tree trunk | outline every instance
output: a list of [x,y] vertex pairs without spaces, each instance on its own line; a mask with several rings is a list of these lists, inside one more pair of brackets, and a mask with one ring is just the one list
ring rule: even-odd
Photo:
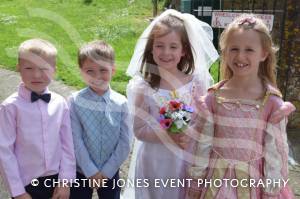
[[176,9],[176,10],[180,11],[180,7],[181,1],[179,0],[172,0],[172,8]]
[[152,0],[153,6],[153,17],[156,17],[158,12],[158,0]]

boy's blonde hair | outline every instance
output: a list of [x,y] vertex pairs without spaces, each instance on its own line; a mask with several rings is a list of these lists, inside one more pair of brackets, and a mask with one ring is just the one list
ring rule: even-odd
[[233,75],[232,70],[227,66],[225,53],[227,49],[229,39],[233,32],[239,29],[245,29],[243,30],[251,29],[259,33],[263,50],[269,54],[264,61],[260,63],[258,74],[259,77],[265,81],[266,81],[274,86],[276,86],[275,66],[277,61],[276,58],[276,53],[278,48],[274,46],[270,33],[267,27],[263,21],[252,14],[244,14],[238,17],[231,23],[227,26],[225,30],[221,34],[219,43],[221,52],[221,79],[230,79]]
[[30,39],[25,41],[19,46],[18,53],[18,59],[20,63],[20,59],[24,59],[25,58],[25,54],[30,53],[32,53],[40,57],[46,57],[50,59],[53,59],[55,67],[56,63],[57,50],[54,45],[47,41],[39,38],[33,38],[35,39]]
[[110,45],[104,41],[100,40],[95,40],[97,41],[93,41],[86,44],[81,47],[78,52],[78,63],[80,68],[82,68],[83,64],[86,59],[90,59],[96,62],[99,60],[108,62],[112,64],[114,64],[115,60],[115,54],[114,50],[111,45]]

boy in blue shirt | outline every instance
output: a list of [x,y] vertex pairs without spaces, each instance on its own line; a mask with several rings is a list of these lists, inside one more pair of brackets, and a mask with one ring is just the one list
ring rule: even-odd
[[[112,47],[103,41],[93,41],[81,47],[78,53],[78,61],[82,76],[88,87],[87,87],[72,95],[70,99],[71,121],[77,166],[77,178],[81,186],[71,188],[71,199],[92,198],[93,188],[97,188],[98,197],[105,198],[116,199],[120,199],[120,188],[114,185],[119,178],[119,169],[121,165],[126,159],[130,151],[130,144],[132,136],[132,130],[128,110],[127,101],[125,97],[111,89],[109,85],[112,77],[115,71],[114,58],[114,51]],[[90,179],[89,184],[83,179]],[[95,186],[102,182],[101,187]]]

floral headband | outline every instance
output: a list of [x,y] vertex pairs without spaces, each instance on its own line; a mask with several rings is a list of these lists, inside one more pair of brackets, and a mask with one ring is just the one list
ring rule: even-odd
[[238,21],[238,25],[243,26],[247,28],[253,28],[256,23],[256,19],[254,17],[250,16],[251,17],[246,17]]

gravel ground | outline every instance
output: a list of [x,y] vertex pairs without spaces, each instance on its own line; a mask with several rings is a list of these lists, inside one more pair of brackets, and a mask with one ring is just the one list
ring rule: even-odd
[[[1,102],[12,93],[17,90],[17,85],[19,84],[20,80],[18,73],[2,69],[0,69],[0,102]],[[291,185],[296,196],[296,198],[300,199],[300,166],[290,167],[290,179],[289,184]],[[60,82],[54,81],[51,84],[50,89],[66,97],[68,97],[71,93],[75,91],[74,89],[67,86]],[[299,132],[289,132],[289,137],[292,142],[294,151],[296,155],[296,158],[299,162],[300,158],[300,139]],[[129,164],[129,160],[127,160],[121,168],[120,173],[120,178],[125,178],[127,175]],[[0,178],[0,199],[5,199],[9,197]],[[95,195],[93,198],[97,198]]]

